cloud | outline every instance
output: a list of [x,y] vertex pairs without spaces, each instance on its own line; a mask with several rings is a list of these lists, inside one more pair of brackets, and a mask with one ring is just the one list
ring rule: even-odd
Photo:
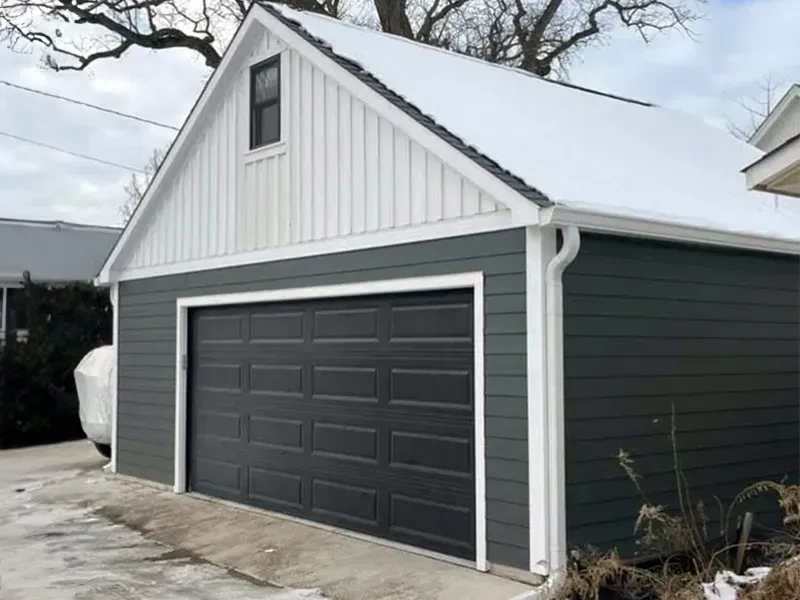
[[[0,79],[55,93],[166,123],[180,126],[207,76],[207,69],[189,52],[177,50],[154,53],[136,49],[118,61],[101,62],[89,72],[53,72],[40,68],[36,54],[19,54],[3,49],[0,53]],[[119,208],[124,200],[124,186],[131,176],[129,172],[75,158],[0,136],[0,216],[39,219],[62,218],[91,223],[114,224],[119,223]],[[79,153],[138,168],[143,167],[154,148],[166,146],[173,138],[174,132],[0,85],[0,132],[21,136]]]
[[[698,42],[676,33],[659,36],[647,46],[632,31],[615,30],[605,46],[586,50],[581,63],[574,65],[570,77],[574,83],[649,101],[689,113],[723,129],[728,118],[742,119],[744,115],[736,100],[755,91],[758,80],[769,73],[785,78],[787,84],[800,78],[800,14],[796,0],[711,0],[706,6],[707,17],[695,26]],[[19,54],[0,49],[0,78],[179,126],[183,121],[210,73],[199,58],[186,50],[155,51],[135,50],[116,61],[97,62],[90,72],[54,72],[41,69],[36,54]],[[119,221],[118,210],[124,199],[123,187],[130,177],[128,172],[74,158],[0,137],[0,217],[61,218],[97,223],[115,224]],[[0,86],[0,130],[134,167],[143,167],[154,148],[168,145],[175,133],[2,86]]]
[[785,87],[800,79],[800,17],[796,0],[711,0],[705,7],[706,17],[694,25],[696,41],[677,32],[658,36],[647,46],[631,31],[618,30],[613,34],[609,45],[586,51],[581,63],[575,66],[570,73],[571,81],[622,95],[650,101],[697,116],[718,127],[725,127],[728,119],[740,122],[746,115],[738,103],[741,98],[757,94],[759,81],[769,74],[785,81]]

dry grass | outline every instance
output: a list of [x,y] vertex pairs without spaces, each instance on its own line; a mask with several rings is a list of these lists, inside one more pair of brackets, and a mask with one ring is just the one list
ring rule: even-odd
[[748,550],[776,561],[776,565],[764,580],[743,592],[737,600],[800,600],[800,486],[768,481],[759,482],[745,488],[734,500],[726,514],[719,499],[715,498],[719,509],[720,535],[724,542],[722,549],[712,549],[708,531],[709,519],[703,502],[692,502],[689,486],[678,461],[677,436],[673,408],[671,436],[678,508],[672,512],[669,507],[651,502],[645,491],[641,475],[636,471],[634,459],[623,449],[615,457],[643,500],[634,525],[638,546],[648,555],[662,556],[660,568],[648,569],[637,567],[623,561],[616,551],[601,553],[590,548],[576,557],[569,566],[562,584],[552,595],[553,600],[599,600],[604,588],[622,589],[629,598],[656,598],[660,600],[706,600],[700,583],[713,581],[716,571],[731,570],[730,522],[734,508],[744,502],[765,494],[775,494],[783,514],[784,531],[772,541],[749,543]]

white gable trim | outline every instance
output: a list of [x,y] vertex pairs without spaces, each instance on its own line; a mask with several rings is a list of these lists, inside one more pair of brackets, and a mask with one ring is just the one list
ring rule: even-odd
[[318,48],[261,7],[255,13],[256,18],[263,23],[265,27],[299,52],[307,60],[333,79],[353,96],[374,110],[394,126],[406,132],[409,136],[460,174],[513,212],[517,225],[530,225],[539,223],[539,207],[506,184],[399,108],[382,95],[365,84],[357,77],[327,56]]
[[796,101],[800,100],[800,85],[793,84],[770,113],[767,116],[748,140],[751,145],[757,146],[771,130],[774,126],[778,124],[785,113],[790,110]]
[[236,74],[230,67],[240,56],[245,47],[244,41],[252,39],[249,35],[257,23],[254,14],[257,10],[251,7],[223,56],[221,62],[209,80],[169,149],[166,156],[114,247],[104,263],[95,281],[96,284],[107,284],[115,280],[111,273],[112,268],[126,247],[134,241],[138,226],[148,212],[153,199],[161,189],[164,182],[171,175],[175,165],[180,163],[191,148],[188,142],[207,113],[217,95]]
[[[136,242],[138,230],[151,208],[153,201],[191,147],[191,138],[214,105],[214,101],[235,76],[238,70],[233,67],[253,37],[254,26],[262,25],[352,95],[394,126],[403,131],[412,139],[502,205],[510,209],[514,226],[536,225],[539,221],[539,207],[421,124],[330,58],[316,47],[261,7],[254,5],[233,39],[229,48],[189,116],[140,204],[102,268],[96,280],[99,285],[130,277],[127,273],[121,275],[112,271],[125,249]],[[187,263],[155,268],[155,270],[171,272],[185,272],[190,270]],[[239,260],[247,260],[241,254],[224,257],[225,267],[243,263]],[[385,245],[376,236],[374,245]],[[199,265],[207,261],[198,261],[199,268],[214,268]],[[390,241],[386,243],[403,243]],[[141,277],[154,275],[137,275]]]

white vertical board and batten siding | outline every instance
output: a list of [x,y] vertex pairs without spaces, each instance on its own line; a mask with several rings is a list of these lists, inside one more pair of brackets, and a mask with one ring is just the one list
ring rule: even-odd
[[237,254],[412,227],[507,210],[350,93],[291,48],[281,52],[282,142],[274,147],[249,153],[249,66],[285,48],[275,36],[265,35],[258,43],[236,79],[170,184],[164,187],[165,198],[158,202],[142,237],[125,262],[124,270],[134,270]]

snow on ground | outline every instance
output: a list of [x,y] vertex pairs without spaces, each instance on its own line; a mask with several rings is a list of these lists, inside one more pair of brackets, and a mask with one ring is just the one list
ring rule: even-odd
[[730,571],[723,571],[717,573],[713,582],[702,584],[703,589],[706,600],[736,600],[741,592],[748,587],[758,583],[766,577],[770,571],[769,567],[749,568],[743,575],[738,575]]
[[4,480],[0,485],[0,599],[6,600],[319,600],[325,598],[314,590],[288,590],[265,585],[236,575],[188,554],[154,542],[127,528],[94,515],[89,508],[63,503],[49,503],[39,500],[40,492],[49,485],[76,476],[77,471],[66,471],[54,477],[32,476]]

